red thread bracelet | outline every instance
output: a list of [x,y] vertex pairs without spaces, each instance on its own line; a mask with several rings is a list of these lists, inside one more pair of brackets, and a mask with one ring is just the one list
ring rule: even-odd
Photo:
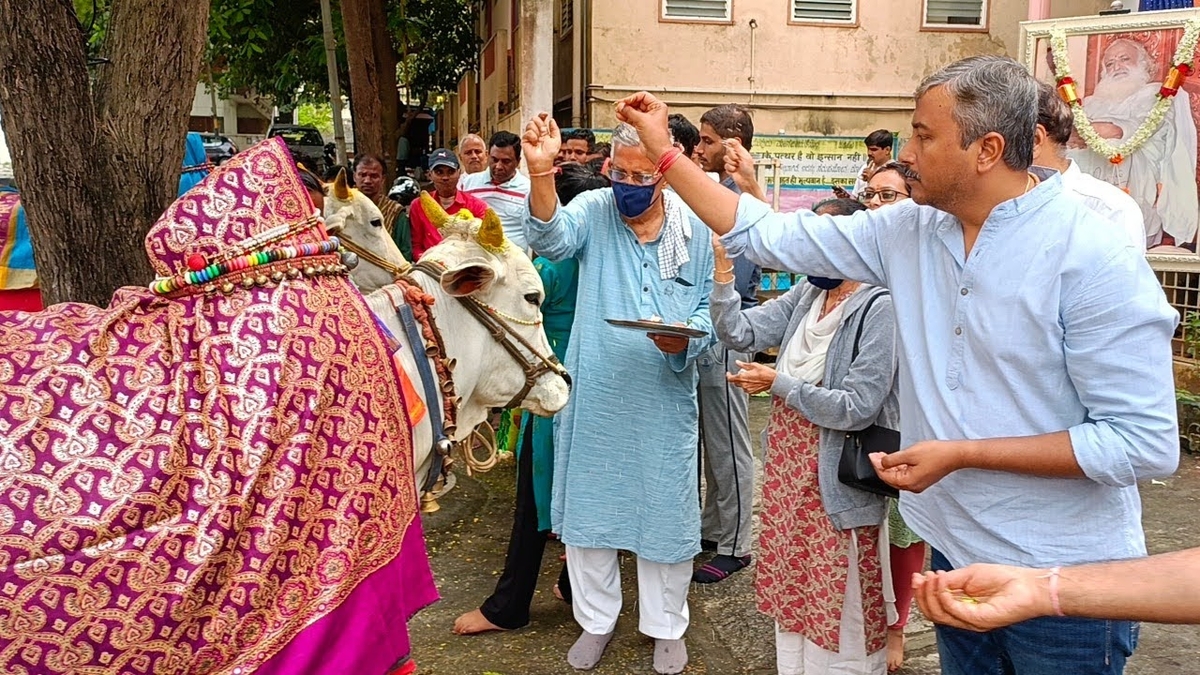
[[673,148],[661,157],[660,158],[657,168],[660,174],[665,174],[683,154],[682,150],[678,148]]
[[558,166],[547,171],[535,173],[530,173],[528,177],[542,177],[557,174],[559,170],[558,171]]

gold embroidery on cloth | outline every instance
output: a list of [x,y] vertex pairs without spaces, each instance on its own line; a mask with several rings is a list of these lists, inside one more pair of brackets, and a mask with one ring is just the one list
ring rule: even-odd
[[[395,557],[415,510],[411,443],[397,382],[370,372],[390,357],[364,303],[350,296],[343,280],[298,280],[227,296],[218,294],[179,302],[122,289],[107,310],[71,304],[46,313],[37,334],[0,321],[0,382],[12,383],[0,390],[0,547],[0,652],[0,660],[13,674],[224,673],[261,666],[302,630],[337,607],[361,581]],[[37,516],[18,519],[14,507]]]

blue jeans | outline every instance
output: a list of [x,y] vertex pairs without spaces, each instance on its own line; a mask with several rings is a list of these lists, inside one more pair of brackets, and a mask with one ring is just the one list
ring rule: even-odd
[[[1126,661],[1136,648],[1139,623],[1127,621],[1109,621],[1063,617],[1049,617],[1030,620],[986,633],[979,633],[938,625],[936,629],[942,675],[1122,675]],[[946,558],[937,550],[932,550],[931,569],[935,571],[952,569]]]

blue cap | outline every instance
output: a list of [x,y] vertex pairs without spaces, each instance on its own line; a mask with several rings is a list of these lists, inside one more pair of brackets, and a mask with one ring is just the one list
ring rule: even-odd
[[460,167],[459,161],[456,155],[450,150],[443,148],[439,148],[430,154],[428,162],[428,167],[430,171],[439,166],[446,166],[456,170]]

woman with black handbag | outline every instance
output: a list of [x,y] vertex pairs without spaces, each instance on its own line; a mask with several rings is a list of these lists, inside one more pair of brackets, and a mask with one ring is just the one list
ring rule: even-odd
[[[766,447],[759,558],[756,581],[759,610],[775,619],[778,672],[782,675],[801,673],[881,675],[886,671],[888,613],[884,597],[892,597],[885,560],[887,541],[883,537],[887,508],[884,496],[841,483],[837,472],[848,434],[875,426],[898,429],[899,415],[895,388],[894,319],[891,298],[886,290],[847,281],[811,277],[785,294],[758,307],[742,310],[733,282],[732,266],[718,240],[713,240],[716,264],[710,310],[718,337],[734,350],[756,352],[778,347],[777,370],[761,364],[739,362],[742,370],[728,378],[752,394],[770,390],[773,396],[771,416],[764,434]],[[848,214],[864,208],[853,200],[839,199],[818,206],[817,213]]]
[[[894,672],[902,666],[904,653],[904,632],[911,610],[913,595],[910,581],[913,575],[922,571],[925,565],[926,549],[925,543],[907,526],[899,512],[897,500],[893,499],[889,501],[889,561],[896,600],[897,617],[889,624],[888,641],[888,672]],[[908,170],[897,162],[889,162],[878,169],[869,180],[867,188],[859,194],[859,198],[870,211],[911,198],[911,189],[908,180]]]

